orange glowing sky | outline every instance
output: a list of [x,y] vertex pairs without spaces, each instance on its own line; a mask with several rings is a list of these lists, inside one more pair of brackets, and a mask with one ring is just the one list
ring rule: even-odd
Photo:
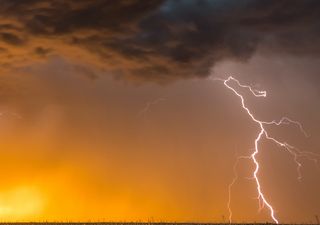
[[[240,108],[238,100],[221,86],[206,80],[181,81],[167,86],[148,84],[141,86],[133,86],[106,78],[93,82],[66,70],[63,76],[52,69],[58,61],[43,65],[27,77],[17,75],[13,80],[28,80],[17,84],[29,90],[28,95],[10,97],[1,110],[5,112],[1,117],[1,161],[2,181],[0,199],[0,213],[2,220],[55,220],[97,220],[120,221],[156,220],[167,221],[220,221],[227,216],[227,186],[232,178],[232,166],[237,154],[245,154],[249,152],[256,129]],[[303,182],[297,182],[295,166],[290,156],[271,145],[266,145],[259,158],[263,164],[261,174],[265,191],[279,213],[279,218],[284,221],[299,220],[304,221],[306,217],[312,217],[319,207],[319,171],[310,161],[304,160]],[[291,75],[294,69],[297,76],[287,83],[275,84],[262,80],[270,94],[269,98],[257,104],[256,112],[268,119],[285,113],[303,122],[311,137],[306,139],[292,128],[277,131],[300,147],[317,152],[319,131],[319,104],[314,100],[318,94],[310,88],[311,84],[300,79],[298,75],[301,71],[298,67],[287,72]],[[233,199],[234,217],[236,221],[259,220],[268,220],[268,212],[257,213],[254,183],[241,178],[234,188]],[[256,57],[245,65],[231,62],[219,65],[214,74],[231,73],[235,70],[246,79],[251,75],[273,72],[271,68],[277,66],[273,60]],[[163,96],[165,100],[152,106],[147,114],[140,115],[147,102]],[[243,177],[249,176],[253,167],[245,163],[239,166],[239,174]],[[47,79],[55,79],[47,90],[36,90],[46,85]],[[257,63],[262,64],[257,68],[253,68]],[[303,209],[294,205],[304,205]],[[64,98],[58,98],[62,92]],[[68,65],[60,64],[60,68]]]
[[[5,0],[0,8],[0,161],[1,180],[0,191],[0,221],[148,221],[227,222],[228,185],[233,177],[233,165],[237,156],[250,153],[258,129],[242,109],[239,100],[219,82],[215,83],[206,78],[210,76],[226,77],[231,74],[243,82],[268,92],[267,99],[255,99],[248,96],[248,105],[258,117],[267,120],[278,119],[285,115],[301,122],[311,136],[306,138],[294,127],[286,126],[271,131],[301,149],[320,154],[320,93],[318,37],[313,31],[313,25],[302,26],[304,15],[313,12],[307,19],[316,21],[319,4],[310,8],[310,4],[289,6],[288,13],[300,14],[301,20],[277,23],[279,18],[270,12],[279,10],[286,5],[287,1],[271,2],[267,6],[252,0],[245,6],[232,1],[228,3],[187,1],[180,3],[172,1],[121,1],[112,4],[107,0],[87,1],[45,1],[33,0],[12,2]],[[302,182],[297,181],[296,168],[291,156],[272,144],[263,141],[258,159],[261,163],[261,181],[265,194],[274,207],[280,222],[314,222],[314,216],[320,213],[320,168],[310,160],[303,159]],[[241,163],[238,168],[240,178],[233,188],[232,205],[235,222],[271,221],[267,210],[259,211],[254,182],[246,179],[254,169],[251,163]],[[303,47],[296,46],[283,37],[291,34]],[[160,98],[164,99],[144,110],[147,104]],[[303,38],[296,36],[301,30],[307,34]],[[211,10],[222,18],[211,17]],[[314,46],[307,45],[313,41]]]

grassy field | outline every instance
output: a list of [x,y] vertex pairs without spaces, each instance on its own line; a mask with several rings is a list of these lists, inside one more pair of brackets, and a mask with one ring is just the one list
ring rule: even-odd
[[[151,222],[147,223],[147,222],[143,223],[137,222],[9,222],[11,223],[0,222],[0,225],[43,225],[41,224],[50,225],[230,225],[229,223],[181,223]],[[274,224],[272,223],[232,223],[231,225],[264,225],[268,224],[269,225]],[[307,224],[318,225],[320,224],[312,223],[302,223],[302,224],[306,225]],[[282,224],[285,225],[297,225],[301,223],[293,223],[295,224]]]

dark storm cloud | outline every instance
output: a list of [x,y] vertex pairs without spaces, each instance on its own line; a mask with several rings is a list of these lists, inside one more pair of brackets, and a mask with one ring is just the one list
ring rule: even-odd
[[[41,57],[46,58],[53,54],[76,60],[80,57],[84,62],[98,64],[100,68],[120,76],[138,80],[168,81],[183,77],[207,76],[211,67],[217,62],[225,59],[246,60],[259,48],[275,53],[281,53],[319,55],[320,49],[320,2],[316,0],[297,1],[293,0],[256,0],[230,1],[220,0],[174,0],[170,1],[150,0],[146,1],[132,0],[113,1],[108,0],[0,0],[0,43],[2,58],[6,59],[5,65],[16,66]],[[16,47],[12,51],[11,46]]]

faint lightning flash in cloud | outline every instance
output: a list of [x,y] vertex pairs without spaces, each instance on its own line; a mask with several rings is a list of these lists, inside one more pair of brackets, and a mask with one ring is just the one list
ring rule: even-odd
[[18,119],[22,119],[22,116],[17,113],[8,111],[2,111],[4,112],[0,112],[0,117],[6,117],[4,116],[14,117]]
[[158,98],[152,101],[147,102],[144,108],[138,113],[138,117],[142,117],[145,116],[152,106],[153,106],[159,103],[160,102],[165,101],[165,98]]
[[234,177],[232,181],[228,187],[228,198],[229,222],[232,222],[231,197],[231,189],[234,184],[238,178],[237,170],[236,169],[238,164],[241,159],[249,159],[254,163],[255,167],[252,176],[256,184],[256,188],[258,193],[259,207],[259,211],[263,209],[266,205],[270,213],[270,215],[273,221],[278,224],[279,222],[275,215],[275,211],[269,200],[267,200],[263,191],[262,190],[259,176],[258,176],[260,165],[256,157],[259,152],[259,142],[264,138],[272,142],[281,147],[289,153],[291,154],[297,166],[298,180],[301,180],[301,169],[302,165],[300,161],[299,162],[299,157],[305,157],[317,163],[317,159],[320,155],[310,152],[300,150],[291,145],[286,142],[283,142],[270,135],[267,131],[266,127],[270,125],[278,126],[291,124],[297,126],[304,135],[308,136],[303,128],[302,124],[296,121],[290,119],[286,117],[282,117],[279,121],[274,120],[269,122],[257,119],[255,116],[245,104],[245,97],[241,94],[234,88],[229,85],[236,84],[240,88],[246,89],[250,91],[253,96],[258,97],[266,97],[268,92],[254,89],[250,86],[241,84],[238,80],[231,76],[226,79],[216,78],[210,78],[211,80],[216,81],[222,81],[224,85],[236,95],[240,98],[242,107],[247,113],[252,120],[254,122],[259,126],[260,130],[254,142],[254,148],[252,154],[248,156],[242,156],[238,157],[234,165],[233,169],[234,173]]

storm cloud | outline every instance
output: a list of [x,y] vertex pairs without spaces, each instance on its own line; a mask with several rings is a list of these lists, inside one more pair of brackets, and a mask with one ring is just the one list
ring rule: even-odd
[[0,0],[0,62],[1,70],[13,70],[27,67],[36,63],[41,63],[51,57],[61,57],[71,61],[78,68],[83,68],[87,74],[94,74],[87,69],[93,66],[121,78],[142,81],[166,82],[181,78],[204,77],[208,76],[210,70],[216,63],[227,59],[244,61],[250,58],[260,48],[267,54],[320,55],[320,2],[316,0],[297,1],[293,0],[268,1],[246,0],[241,1],[203,0],[169,0],[165,1],[157,0],[142,1],[136,0],[122,0],[118,1],[100,0]]

